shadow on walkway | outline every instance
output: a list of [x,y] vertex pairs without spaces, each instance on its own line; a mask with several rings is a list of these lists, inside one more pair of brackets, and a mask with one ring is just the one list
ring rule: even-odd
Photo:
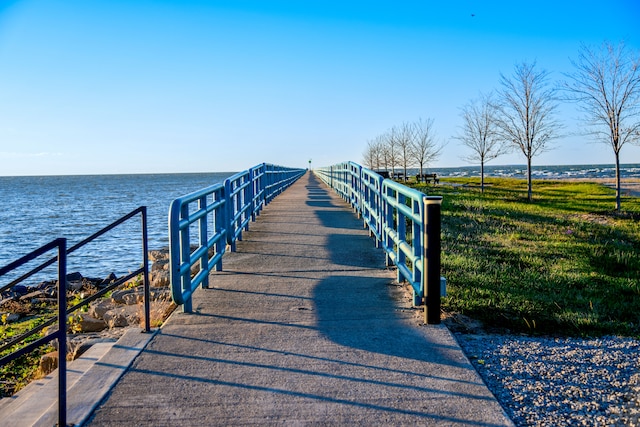
[[268,205],[238,245],[238,252],[224,255],[223,270],[210,276],[211,288],[197,291],[193,299],[194,315],[175,312],[93,416],[90,425],[342,425],[425,425],[496,426],[511,425],[446,328],[421,326],[404,288],[394,283],[395,273],[384,268],[384,257],[345,202],[329,191],[314,175],[308,174]]

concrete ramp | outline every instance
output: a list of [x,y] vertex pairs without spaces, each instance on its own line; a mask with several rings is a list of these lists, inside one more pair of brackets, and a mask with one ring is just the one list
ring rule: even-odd
[[224,271],[212,274],[209,288],[194,293],[194,314],[175,313],[141,353],[87,423],[93,426],[112,426],[349,425],[432,425],[499,426],[512,425],[445,327],[421,325],[421,313],[412,308],[408,291],[394,282],[395,273],[384,268],[384,257],[345,202],[309,173],[267,206],[234,252],[224,256]]

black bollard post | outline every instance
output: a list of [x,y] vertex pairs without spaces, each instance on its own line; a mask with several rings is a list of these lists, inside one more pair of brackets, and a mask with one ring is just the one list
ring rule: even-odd
[[428,196],[424,198],[425,217],[424,260],[424,271],[426,282],[424,289],[425,312],[424,313],[426,324],[440,324],[441,298],[440,276],[441,272],[441,210],[442,196]]

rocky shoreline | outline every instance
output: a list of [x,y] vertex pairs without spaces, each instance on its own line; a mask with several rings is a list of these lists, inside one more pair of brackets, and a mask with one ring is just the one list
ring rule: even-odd
[[[142,284],[142,277],[138,276],[121,285],[102,298],[98,299],[79,309],[70,316],[67,325],[67,360],[73,360],[78,357],[92,345],[99,342],[116,341],[130,327],[144,328],[144,288]],[[0,315],[3,327],[9,327],[13,324],[40,316],[52,317],[57,309],[58,284],[56,279],[42,282],[34,286],[15,285],[11,290],[3,292],[0,296]],[[169,288],[169,258],[168,249],[150,251],[149,258],[152,263],[150,270],[150,327],[159,326],[175,308]],[[67,301],[71,304],[77,303],[103,289],[119,279],[113,273],[104,279],[83,277],[78,271],[67,275],[66,280]],[[42,356],[37,377],[46,375],[57,366],[57,350]],[[56,325],[47,329],[49,333],[58,329]]]

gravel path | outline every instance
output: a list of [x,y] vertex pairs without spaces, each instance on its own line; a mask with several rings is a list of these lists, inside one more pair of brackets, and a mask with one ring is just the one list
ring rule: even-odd
[[640,341],[628,338],[606,337],[595,339],[563,338],[545,338],[508,335],[473,334],[455,333],[456,338],[465,352],[488,386],[517,426],[640,426]]

